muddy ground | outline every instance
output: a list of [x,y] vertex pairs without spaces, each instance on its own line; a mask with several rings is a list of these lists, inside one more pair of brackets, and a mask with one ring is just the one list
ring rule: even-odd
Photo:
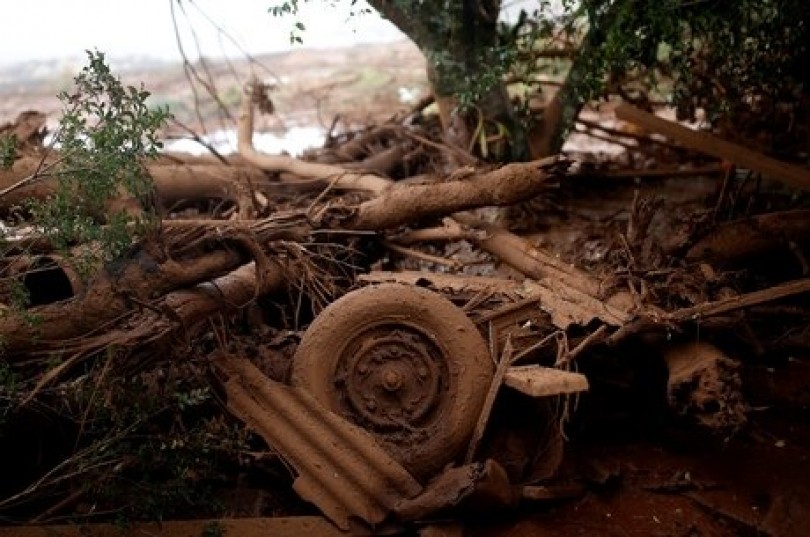
[[[576,398],[576,411],[563,429],[566,440],[562,465],[548,487],[569,492],[541,500],[524,500],[517,509],[499,513],[469,512],[432,521],[448,535],[460,535],[459,523],[467,535],[496,536],[652,535],[661,536],[802,536],[810,534],[810,356],[798,344],[783,352],[758,353],[750,334],[723,333],[725,347],[737,352],[747,419],[737,427],[722,430],[703,428],[690,416],[679,416],[666,402],[666,376],[659,358],[641,341],[609,360],[585,359],[579,366],[591,383],[590,391]],[[290,77],[273,95],[278,115],[263,119],[256,129],[283,131],[285,127],[315,125],[326,130],[338,113],[347,126],[382,122],[406,107],[399,88],[420,90],[425,88],[421,58],[412,46],[404,45],[270,57],[261,59],[278,77]],[[627,225],[634,197],[652,193],[666,201],[653,227],[661,241],[674,234],[678,214],[712,208],[719,185],[717,177],[639,178],[596,176],[562,186],[555,195],[519,207],[520,214],[497,214],[532,231],[531,239],[557,253],[564,260],[586,268],[600,266],[601,255]],[[242,473],[225,478],[233,486],[220,495],[223,516],[274,516],[318,514],[314,508],[298,500],[289,490],[273,490],[289,484],[283,476],[272,479],[247,477]],[[197,115],[182,73],[168,69],[157,78],[148,73],[132,73],[153,91],[157,100],[165,100],[186,124],[199,131],[202,117],[212,130],[223,120],[209,101]],[[0,123],[27,107],[55,113],[55,105],[47,96],[54,87],[45,85],[27,93],[12,92],[1,98]],[[235,79],[224,65],[217,65],[222,99],[235,98],[251,69],[238,65]],[[510,269],[493,265],[490,259],[474,271],[500,276],[511,275]],[[763,265],[771,276],[773,265],[791,256],[753,259],[749,267]],[[5,437],[3,450],[7,456],[22,456],[26,448]],[[701,341],[700,324],[676,336],[687,341]],[[604,155],[585,154],[589,148],[578,144],[576,158],[604,162]],[[404,258],[390,262],[400,268],[435,267]],[[274,342],[290,357],[295,346],[275,332]],[[504,419],[521,418],[521,405],[510,406]],[[610,109],[590,110],[591,117],[609,117]],[[784,268],[788,276],[801,277],[799,269]],[[628,165],[624,155],[619,154],[615,168]],[[258,337],[251,344],[262,347],[267,342]],[[779,333],[779,326],[770,326],[767,333]],[[76,512],[90,508],[79,503]]]
[[[637,364],[632,373],[618,376],[603,364],[590,371],[588,361],[580,364],[592,384],[589,392],[582,395],[571,423],[566,428],[567,443],[558,482],[584,484],[585,494],[575,499],[524,504],[514,518],[471,523],[472,535],[563,536],[586,535],[627,536],[753,536],[757,535],[800,536],[810,531],[810,444],[810,355],[800,352],[767,354],[743,359],[742,386],[748,408],[746,425],[724,434],[707,430],[672,412],[662,398],[662,373],[648,347],[638,346],[626,350],[623,359]],[[544,223],[555,233],[539,234],[567,259],[585,261],[606,237],[596,216],[621,213],[632,190],[666,196],[664,212],[669,215],[704,204],[710,198],[715,181],[690,178],[648,182],[632,187],[628,184],[591,184],[559,198],[561,219],[552,218]],[[701,340],[699,326],[685,338]],[[739,346],[741,355],[751,351],[750,342]],[[664,223],[664,234],[671,233],[675,225]]]

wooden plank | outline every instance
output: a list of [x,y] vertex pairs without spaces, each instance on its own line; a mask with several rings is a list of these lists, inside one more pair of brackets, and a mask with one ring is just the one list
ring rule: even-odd
[[322,517],[280,517],[276,518],[255,518],[181,521],[166,521],[159,523],[134,523],[126,525],[106,524],[54,525],[0,527],[0,537],[187,537],[198,537],[208,535],[220,535],[224,537],[298,537],[304,535],[308,537],[347,537],[364,534],[356,533],[342,532]]
[[691,149],[726,160],[744,168],[759,172],[768,177],[777,180],[790,187],[810,191],[810,170],[774,159],[747,147],[723,140],[707,132],[696,131],[641,110],[631,105],[625,103],[618,106],[615,111],[616,118],[641,126],[649,131],[661,134]]
[[587,391],[589,387],[587,378],[582,374],[536,365],[510,367],[505,376],[504,383],[509,386],[525,394],[535,397],[542,397]]
[[493,408],[496,397],[503,383],[506,373],[510,368],[512,362],[513,350],[511,339],[508,335],[501,357],[496,369],[475,428],[464,460],[464,464],[470,464],[474,459],[483,436]]

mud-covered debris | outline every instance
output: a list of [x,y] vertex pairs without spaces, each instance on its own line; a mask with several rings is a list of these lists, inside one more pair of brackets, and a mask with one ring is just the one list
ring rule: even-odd
[[16,148],[19,153],[28,153],[38,148],[41,148],[46,132],[46,115],[38,111],[28,110],[19,114],[14,122],[12,122],[0,125],[0,137],[9,136],[15,138]]
[[781,161],[739,145],[722,139],[707,132],[692,130],[675,122],[669,121],[625,103],[618,106],[615,111],[617,118],[629,121],[650,131],[662,134],[692,149],[717,157],[780,181],[788,186],[806,191],[810,190],[810,170]]
[[678,414],[692,418],[701,425],[711,429],[725,431],[737,429],[746,422],[746,408],[741,391],[741,381],[739,373],[739,365],[709,343],[697,342],[675,346],[665,353],[665,359],[669,372],[667,395],[670,407]]
[[401,501],[395,508],[397,516],[403,520],[420,520],[432,515],[458,509],[479,514],[490,513],[514,507],[522,494],[519,489],[511,484],[505,470],[494,460],[487,460],[449,469],[441,474],[426,486],[423,492],[417,497]]
[[418,495],[422,488],[416,480],[376,443],[368,433],[325,409],[306,391],[281,384],[266,377],[249,360],[222,354],[217,358],[216,368],[223,381],[229,411],[244,421],[295,468],[298,475],[292,487],[302,498],[314,504],[339,528],[346,530],[353,528],[352,519],[359,519],[373,527],[385,521],[400,502]]
[[722,223],[698,240],[686,253],[686,258],[691,260],[706,259],[720,264],[741,265],[755,257],[790,249],[810,243],[810,210],[790,210],[763,214]]
[[582,392],[588,390],[588,382],[586,377],[581,374],[533,364],[532,365],[512,367],[507,371],[504,380],[504,384],[533,397],[541,397]]

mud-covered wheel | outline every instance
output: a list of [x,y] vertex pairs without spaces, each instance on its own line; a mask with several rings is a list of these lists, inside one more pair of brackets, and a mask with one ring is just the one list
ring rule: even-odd
[[325,406],[367,430],[407,469],[418,478],[426,479],[442,468],[466,447],[477,420],[492,377],[492,364],[485,341],[465,313],[443,297],[426,289],[398,284],[381,284],[350,292],[329,306],[318,316],[305,333],[294,358],[291,383],[306,389]]

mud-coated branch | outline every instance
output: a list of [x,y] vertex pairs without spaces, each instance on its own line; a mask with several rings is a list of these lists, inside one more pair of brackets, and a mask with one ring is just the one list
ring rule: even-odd
[[218,250],[196,259],[185,261],[164,260],[160,262],[143,250],[132,259],[127,260],[119,270],[107,268],[100,273],[83,294],[69,301],[56,303],[29,309],[26,315],[8,315],[0,320],[0,332],[3,336],[3,350],[8,357],[22,350],[29,351],[50,342],[82,337],[92,333],[108,323],[128,313],[138,301],[149,302],[174,290],[217,277],[236,268],[245,261],[243,255],[233,250]]
[[305,161],[284,155],[270,155],[258,152],[253,146],[254,106],[253,99],[245,97],[242,101],[237,130],[237,141],[238,152],[249,162],[266,171],[279,172],[288,172],[296,176],[306,179],[320,179],[336,188],[362,190],[379,193],[387,189],[392,184],[389,180],[376,175],[348,171],[338,166]]
[[510,205],[538,194],[550,179],[557,178],[567,167],[567,163],[556,156],[536,162],[511,164],[474,177],[470,179],[423,185],[407,185],[395,186],[369,201],[362,203],[355,214],[345,225],[360,230],[382,230],[431,217],[442,216],[469,209],[487,206],[501,206]]

